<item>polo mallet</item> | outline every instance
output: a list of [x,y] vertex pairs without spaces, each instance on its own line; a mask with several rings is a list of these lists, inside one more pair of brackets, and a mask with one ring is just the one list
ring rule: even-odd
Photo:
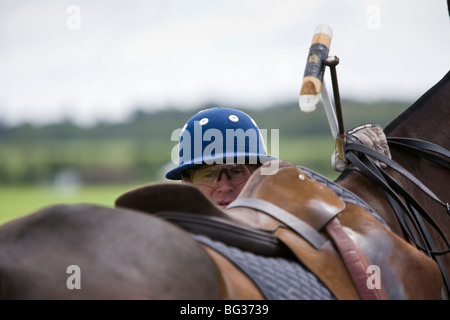
[[[344,146],[344,140],[345,134],[343,125],[343,121],[335,66],[339,63],[338,57],[329,57],[328,55],[332,37],[332,29],[326,25],[320,25],[316,27],[310,48],[304,73],[302,87],[300,92],[299,103],[300,110],[307,113],[315,111],[319,100],[319,95],[321,95],[333,138],[336,140],[336,145],[339,153],[339,157],[343,160],[345,159]],[[333,93],[336,106],[336,114],[329,96],[323,80],[326,65],[330,67],[333,87]]]

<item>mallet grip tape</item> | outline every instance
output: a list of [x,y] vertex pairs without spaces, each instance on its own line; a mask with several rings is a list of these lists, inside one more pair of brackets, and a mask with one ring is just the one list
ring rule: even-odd
[[314,111],[316,107],[321,89],[325,67],[324,66],[324,60],[328,57],[329,48],[331,43],[332,31],[328,26],[319,25],[315,31],[307,58],[307,62],[304,73],[302,87],[300,93],[300,97],[299,104],[302,111],[309,112]]

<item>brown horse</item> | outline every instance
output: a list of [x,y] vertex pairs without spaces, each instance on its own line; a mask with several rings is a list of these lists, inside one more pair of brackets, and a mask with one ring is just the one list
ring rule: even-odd
[[[422,182],[410,182],[398,168],[389,168],[381,180],[391,177],[407,191],[398,197],[404,200],[404,207],[392,200],[399,191],[385,193],[383,185],[363,174],[365,166],[359,166],[358,159],[364,159],[363,150],[355,151],[350,147],[347,154],[360,155],[353,163],[359,170],[348,170],[328,186],[314,178],[308,170],[282,161],[270,162],[253,174],[236,201],[225,210],[217,209],[194,185],[156,184],[129,191],[117,199],[115,209],[86,204],[52,206],[0,226],[0,299],[11,299],[373,299],[440,299],[446,288],[446,276],[450,270],[447,238],[450,234],[450,218],[440,200],[448,201],[450,194],[445,184],[450,174],[448,168],[424,158],[422,150],[413,155],[394,144],[390,145],[393,159]],[[386,128],[388,137],[412,137],[431,142],[446,149],[450,148],[447,120],[450,108],[450,73]],[[343,186],[357,201],[351,201],[338,196],[332,187]],[[262,169],[278,168],[271,174],[262,173]],[[398,216],[398,207],[403,208],[404,216]]]

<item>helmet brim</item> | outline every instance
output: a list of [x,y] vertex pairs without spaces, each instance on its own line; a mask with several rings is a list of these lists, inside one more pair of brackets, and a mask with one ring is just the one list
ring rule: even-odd
[[[230,163],[229,161],[230,159],[224,154],[219,154],[214,156],[210,156],[205,158],[198,159],[198,161],[195,159],[191,162],[180,165],[170,170],[166,173],[165,177],[170,180],[182,180],[182,172],[191,169],[207,164],[223,164]],[[259,164],[263,164],[271,160],[278,160],[278,158],[269,155],[259,154],[239,153],[234,156],[233,163]]]

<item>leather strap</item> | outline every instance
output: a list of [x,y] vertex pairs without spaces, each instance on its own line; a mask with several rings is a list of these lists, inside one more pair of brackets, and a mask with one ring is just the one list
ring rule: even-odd
[[252,228],[219,217],[190,214],[185,212],[178,212],[162,211],[155,213],[155,215],[172,222],[190,232],[196,234],[202,234],[210,237],[211,239],[219,241],[238,248],[264,256],[282,256],[286,255],[288,250],[280,240],[269,231]]
[[[369,156],[385,163],[392,168],[400,173],[411,181],[423,191],[427,195],[445,208],[448,214],[450,214],[450,208],[449,204],[442,201],[416,178],[409,172],[397,163],[381,154],[363,145],[356,143],[349,143],[346,147],[346,157],[359,171],[382,189],[391,205],[403,229],[416,247],[426,253],[435,260],[440,268],[446,290],[450,293],[450,281],[440,256],[450,252],[450,245],[448,240],[443,232],[438,225],[411,195],[394,179],[390,176],[382,169],[374,165]],[[432,161],[449,169],[450,162],[433,154],[432,152],[439,154],[445,157],[450,157],[450,152],[442,147],[426,141],[416,139],[388,137],[388,142],[395,145],[399,145],[405,150],[417,156],[424,156],[425,159]],[[441,236],[448,248],[443,250],[438,251],[425,225],[423,224],[422,217],[426,219]],[[405,205],[399,195],[408,201],[408,206]],[[407,216],[414,225],[412,227],[406,216]],[[358,151],[359,157],[353,153]]]
[[439,164],[449,169],[450,169],[450,162],[443,159],[436,155],[437,154],[441,155],[445,157],[450,158],[450,151],[438,145],[425,141],[411,138],[395,137],[387,137],[387,141],[390,146],[396,146],[418,156],[434,162]]
[[411,173],[394,161],[388,158],[382,154],[364,145],[356,143],[348,143],[346,147],[346,151],[354,151],[361,152],[373,158],[385,163],[393,169],[400,173],[407,178],[434,200],[446,208],[450,207],[449,205],[440,200],[438,197],[414,176]]
[[281,208],[267,201],[255,198],[238,198],[230,204],[227,208],[228,209],[236,207],[245,207],[261,211],[271,216],[280,221],[290,228],[306,240],[316,249],[320,249],[328,240],[323,237],[320,233],[303,221]]
[[367,283],[369,277],[367,273],[367,269],[369,265],[354,243],[345,232],[337,217],[329,222],[325,227],[325,228],[332,239],[338,250],[362,300],[385,300],[387,297],[383,287],[379,289],[369,289]]
[[[408,171],[398,164],[390,159],[368,147],[354,143],[349,143],[346,148],[346,155],[350,162],[356,166],[363,174],[378,185],[391,196],[395,198],[397,203],[401,206],[403,210],[413,221],[417,221],[421,217],[410,210],[397,195],[398,192],[410,202],[420,213],[422,217],[426,219],[441,236],[449,248],[450,243],[437,223],[432,218],[408,192],[382,169],[374,166],[371,160],[367,158],[367,155],[377,159],[385,163],[406,177],[415,184],[423,191],[434,200],[446,208],[449,206],[442,201],[430,190]],[[366,164],[350,151],[362,152],[369,164]],[[442,251],[428,251],[436,255],[445,254],[450,252],[450,248]],[[415,243],[417,247],[424,251],[427,251],[419,243]],[[409,230],[404,230],[410,235]],[[396,212],[398,217],[400,214]],[[422,231],[427,230],[421,228]]]

